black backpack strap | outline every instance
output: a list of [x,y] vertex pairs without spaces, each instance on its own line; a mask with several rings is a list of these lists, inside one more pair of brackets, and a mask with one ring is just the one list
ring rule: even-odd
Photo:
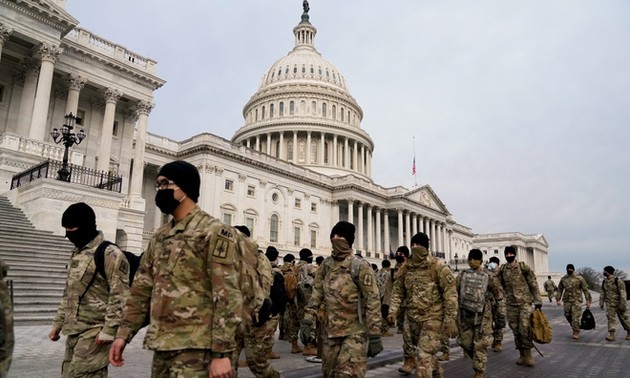
[[[105,269],[105,249],[109,246],[114,244],[108,241],[104,241],[96,248],[94,255],[95,266],[96,266],[95,272],[86,287],[83,293],[79,297],[78,303],[80,304],[83,298],[87,293],[94,283],[97,275],[100,273],[107,283],[107,280]],[[109,292],[109,284],[108,287]]]

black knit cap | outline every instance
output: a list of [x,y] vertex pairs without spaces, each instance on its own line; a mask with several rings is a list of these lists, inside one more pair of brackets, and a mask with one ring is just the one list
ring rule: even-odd
[[251,236],[251,233],[248,227],[244,225],[237,225],[233,227],[238,230],[246,236],[249,237]]
[[179,160],[164,164],[156,176],[163,176],[171,180],[190,198],[195,202],[198,200],[200,188],[200,176],[196,167],[189,163],[184,161]]
[[490,262],[494,262],[498,264],[500,264],[500,259],[498,257],[494,256],[490,258],[489,261]]
[[469,251],[468,258],[469,261],[474,259],[479,261],[483,260],[483,254],[481,250],[477,249],[472,249]]
[[410,256],[410,251],[408,247],[403,245],[404,246],[397,247],[399,248],[395,251],[397,252],[401,252],[405,257],[409,258]]
[[69,228],[80,227],[87,230],[92,229],[96,229],[96,216],[94,211],[88,204],[81,202],[70,205],[65,211],[62,216],[62,220],[61,221],[62,227]]
[[504,250],[504,255],[508,253],[514,254],[515,255],[517,254],[516,247],[511,245],[512,246],[506,246]]
[[279,253],[277,249],[276,248],[272,246],[268,246],[265,253],[266,256],[270,262],[276,261],[278,259]]
[[311,250],[307,248],[304,248],[299,251],[299,255],[301,260],[305,260],[312,256],[313,254]]
[[355,238],[355,227],[353,224],[346,221],[339,221],[332,229],[330,235],[331,240],[335,234],[343,237],[348,243],[351,248]]
[[413,236],[410,242],[410,243],[413,247],[414,244],[422,246],[426,248],[429,248],[429,240],[428,236],[424,233],[423,232],[419,232]]
[[566,269],[567,270],[571,270],[575,271],[575,268],[573,264],[567,264]]
[[283,260],[285,263],[289,263],[295,260],[295,256],[294,255],[289,253],[290,254],[286,254],[283,258]]
[[604,266],[604,271],[612,275],[615,271],[614,267],[610,266],[606,266],[605,268]]

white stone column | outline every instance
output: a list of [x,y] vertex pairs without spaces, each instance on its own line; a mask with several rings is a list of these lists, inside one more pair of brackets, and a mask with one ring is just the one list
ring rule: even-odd
[[311,131],[307,131],[307,143],[306,154],[306,158],[305,160],[306,164],[310,164],[312,163],[311,156]]
[[331,222],[333,226],[338,222],[339,222],[340,218],[339,205],[339,201],[335,200],[333,201],[332,202],[332,222]]
[[2,24],[0,24],[0,61],[2,60],[1,59],[3,47],[5,43],[9,38],[13,31],[14,30]]
[[77,115],[79,99],[81,89],[83,88],[87,80],[78,75],[74,74],[70,74],[66,79],[68,86],[68,92],[66,105],[64,115],[67,115],[71,113],[76,116]]
[[318,162],[318,163],[320,166],[324,166],[326,158],[325,155],[325,134],[322,132],[320,136],[321,141],[320,142],[320,158]]
[[417,235],[417,215],[413,215],[411,221],[412,219],[412,232],[410,237],[408,238],[411,239],[416,233]]
[[358,218],[357,227],[358,231],[357,236],[359,241],[358,248],[359,250],[364,251],[365,251],[364,247],[364,243],[363,216],[363,203],[359,201],[358,206],[358,215],[357,213]]
[[256,140],[255,147],[256,151],[260,152],[260,135],[256,135]]
[[267,133],[266,153],[267,155],[271,155],[271,133]]
[[29,130],[31,122],[39,71],[39,61],[29,57],[23,59],[22,67],[24,72],[24,80],[19,109],[17,123],[17,127],[16,131],[19,136],[25,137],[29,137]]
[[282,131],[280,131],[279,136],[279,146],[278,157],[281,159],[286,159],[285,153],[284,150],[285,150],[284,145],[284,132]]
[[350,162],[349,145],[349,141],[347,137],[344,140],[344,168],[349,169],[350,169]]
[[406,237],[404,240],[404,245],[409,246],[410,240],[412,235],[410,234],[411,229],[410,220],[410,213],[408,210],[405,215],[405,233]]
[[56,46],[45,44],[41,44],[36,55],[41,59],[41,63],[34,104],[29,133],[29,138],[39,141],[43,141],[46,134],[46,124],[49,107],[51,90],[54,70],[54,63],[63,50]]
[[353,201],[355,201],[351,198],[350,197],[347,201],[348,205],[347,213],[348,221],[349,222],[354,224],[354,215],[353,208],[354,204]]
[[441,222],[437,224],[437,236],[438,241],[437,246],[437,251],[439,252],[443,252],[443,231],[442,224]]
[[295,164],[297,164],[298,156],[298,148],[297,131],[294,131],[293,134],[293,141],[292,162]]
[[383,252],[382,238],[381,223],[381,215],[382,209],[378,208],[376,210],[376,252],[380,253]]
[[333,138],[333,147],[332,151],[333,157],[332,155],[333,160],[333,164],[331,164],[335,167],[337,167],[338,159],[338,154],[337,147],[338,149],[337,140],[337,135],[334,135]]
[[122,95],[122,92],[112,88],[108,88],[104,94],[106,104],[103,119],[101,130],[101,135],[97,167],[97,170],[108,172],[109,168],[111,152],[112,135],[116,109],[116,104]]
[[385,243],[384,248],[384,253],[388,253],[388,256],[391,249],[390,240],[390,235],[389,218],[388,209],[384,209],[384,243]]
[[397,220],[398,240],[398,244],[396,248],[400,246],[405,245],[404,234],[403,212],[403,210],[401,209],[397,209]]
[[435,242],[431,243],[432,246],[432,250],[430,251],[434,252],[437,251],[437,245],[438,243],[437,238],[438,240],[437,233],[437,225],[436,221],[432,221],[431,231],[432,233],[432,240]]
[[247,148],[251,148],[251,143],[250,138],[247,138],[246,141],[246,146]]
[[367,173],[371,178],[372,174],[372,155],[371,151],[368,151],[368,155],[367,164],[368,169]]
[[360,164],[361,169],[360,172],[364,174],[368,173],[367,172],[366,167],[365,161],[366,163],[365,155],[366,157],[366,152],[365,145],[363,144],[361,144],[361,166]]
[[136,107],[136,112],[138,116],[136,138],[134,155],[133,168],[131,179],[130,192],[130,207],[139,210],[144,210],[145,206],[144,200],[142,197],[144,166],[144,162],[146,139],[148,120],[149,115],[154,106],[154,104],[148,101],[139,101]]
[[358,161],[358,143],[355,139],[354,143],[353,152],[352,160],[353,158],[354,164],[352,168],[355,171],[359,172],[358,166],[359,168]]
[[373,206],[369,204],[367,204],[367,224],[368,222],[367,229],[367,250],[371,252],[375,252],[374,248],[373,239],[373,227],[374,227],[373,223],[373,219],[372,210]]

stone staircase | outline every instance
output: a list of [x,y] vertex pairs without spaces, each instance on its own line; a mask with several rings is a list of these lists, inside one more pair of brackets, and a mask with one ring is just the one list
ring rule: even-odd
[[9,266],[8,279],[13,280],[14,310],[15,325],[51,324],[63,294],[67,272],[66,268],[73,246],[65,237],[55,235],[47,231],[36,230],[21,210],[13,206],[7,198],[0,196],[0,258]]

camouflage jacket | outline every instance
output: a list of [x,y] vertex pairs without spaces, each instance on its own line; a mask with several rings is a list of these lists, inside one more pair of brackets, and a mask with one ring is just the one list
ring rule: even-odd
[[297,273],[298,282],[302,281],[307,275],[315,276],[315,272],[316,270],[315,266],[305,261],[301,260],[299,260],[295,265],[295,270]]
[[539,290],[536,277],[534,273],[529,266],[522,262],[515,261],[514,264],[505,264],[501,265],[498,275],[500,283],[504,290],[506,306],[516,306],[536,304],[542,304],[542,301]]
[[11,298],[9,289],[5,281],[8,271],[8,266],[0,259],[0,301],[2,313],[0,313],[2,325],[1,333],[2,331],[0,346],[0,377],[5,377],[11,364],[13,351],[15,342],[14,341],[13,312]]
[[[96,264],[94,260],[94,254],[99,245],[104,241],[103,235],[100,231],[95,238],[80,250],[75,248],[72,253],[68,267],[68,272],[66,284],[61,302],[53,322],[54,327],[61,330],[63,334],[68,335],[78,334],[92,328],[103,327],[98,337],[103,340],[113,340],[122,319],[123,305],[129,289],[129,264],[121,250],[115,245],[109,245],[105,250],[105,269],[107,280],[96,272]],[[86,289],[93,276],[96,276],[94,282],[86,293]]]
[[592,299],[588,286],[584,278],[576,273],[571,274],[573,275],[566,275],[562,277],[559,283],[556,299],[566,302],[575,302],[582,303],[583,301],[582,294],[583,292],[587,302],[590,303]]
[[171,221],[161,227],[152,238],[142,258],[124,309],[124,316],[117,337],[130,341],[140,328],[150,309],[150,322],[144,341],[145,348],[158,351],[190,349],[209,349],[219,354],[234,351],[236,334],[242,320],[242,295],[239,288],[239,279],[234,257],[240,236],[234,229],[218,221],[197,207],[181,221]]
[[455,321],[457,312],[457,294],[455,284],[455,279],[449,267],[434,257],[428,255],[426,263],[416,266],[408,261],[398,273],[398,277],[394,283],[389,313],[397,316],[402,302],[406,300],[406,316],[415,322],[423,322],[428,320]]
[[[486,313],[491,313],[501,310],[496,310],[495,304],[498,302],[503,302],[503,292],[497,279],[494,273],[486,269],[482,268],[481,271],[487,273],[489,277],[488,284],[484,291],[486,291],[485,295],[484,318],[486,315]],[[456,279],[456,284],[457,292],[461,294],[461,282],[462,274],[459,274]],[[464,310],[459,312],[460,317],[466,315],[474,316],[474,313],[468,313],[467,315]]]
[[554,281],[550,279],[547,279],[544,283],[544,287],[545,291],[550,292],[556,291],[557,289],[557,287]]
[[376,278],[379,289],[380,298],[383,305],[390,305],[393,287],[391,268],[383,268],[377,272]]
[[602,284],[602,293],[599,300],[600,306],[606,305],[610,307],[617,307],[622,304],[621,308],[624,308],[626,304],[626,290],[624,281],[620,279],[616,278],[609,279],[605,278]]
[[[314,282],[313,293],[305,311],[304,321],[314,325],[318,309],[322,307],[324,314],[325,331],[328,338],[341,337],[368,332],[375,335],[380,335],[381,319],[379,293],[373,270],[366,260],[361,259],[358,278],[358,287],[351,275],[351,263],[356,257],[352,255],[341,261],[337,261],[330,257],[326,258],[319,269],[317,269]],[[362,324],[359,320],[359,297],[361,297],[362,309]]]

